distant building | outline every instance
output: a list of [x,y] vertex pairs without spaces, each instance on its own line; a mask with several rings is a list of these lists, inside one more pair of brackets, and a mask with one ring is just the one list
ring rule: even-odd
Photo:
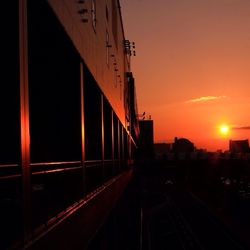
[[139,139],[139,143],[138,156],[144,158],[153,158],[154,156],[154,139],[153,124],[153,120],[140,120],[139,123],[140,134]]
[[173,152],[176,153],[187,153],[185,154],[189,153],[194,152],[194,150],[195,148],[193,143],[187,139],[186,138],[182,138],[178,139],[179,138],[175,137],[175,140],[173,144]]
[[154,149],[155,157],[159,159],[159,158],[163,158],[167,156],[167,154],[169,154],[171,152],[172,148],[172,143],[155,143],[154,145]]
[[244,140],[230,140],[229,143],[229,151],[232,153],[246,153],[250,152],[249,143],[248,139]]

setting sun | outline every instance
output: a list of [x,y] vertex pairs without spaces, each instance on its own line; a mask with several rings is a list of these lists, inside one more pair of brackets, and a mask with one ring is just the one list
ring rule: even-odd
[[228,135],[229,134],[229,130],[230,130],[228,125],[221,125],[219,128],[220,133],[223,135]]

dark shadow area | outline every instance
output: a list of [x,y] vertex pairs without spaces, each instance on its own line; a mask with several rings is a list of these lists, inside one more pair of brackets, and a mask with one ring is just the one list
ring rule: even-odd
[[104,223],[98,231],[94,238],[87,249],[90,250],[118,250],[116,249],[125,250],[136,250],[140,249],[140,231],[141,223],[140,219],[141,207],[141,196],[136,178],[133,179],[126,188],[122,195],[119,198],[115,206]]
[[[248,161],[215,159],[159,160],[150,160],[138,162],[133,179],[105,222],[90,245],[89,250],[98,249],[141,249],[145,250],[178,249],[228,249],[233,250],[250,248],[249,235],[249,207],[247,194],[248,190],[246,179],[247,177]],[[224,180],[225,173],[232,178],[236,178],[232,187]],[[244,176],[245,182],[241,181]]]
[[85,67],[84,74],[84,110],[85,132],[85,160],[102,160],[102,102],[101,93],[93,77],[89,71]]
[[57,19],[47,2],[39,0],[35,2],[31,0],[28,3],[28,24],[29,62],[29,92],[30,116],[31,162],[72,161],[77,160],[81,160],[81,149],[80,86],[80,59],[70,39]]
[[232,159],[216,158],[211,157],[207,159],[191,159],[179,160],[179,159],[151,161],[150,163],[145,161],[139,163],[139,170],[141,174],[142,206],[144,213],[143,228],[144,244],[142,249],[163,249],[168,246],[172,249],[250,249],[249,235],[250,228],[248,196],[249,188],[249,161],[241,159]]
[[2,3],[1,8],[7,13],[11,13],[11,18],[6,19],[6,15],[2,14],[0,19],[1,23],[1,43],[2,47],[1,58],[2,62],[1,64],[0,103],[0,156],[0,236],[0,249],[4,249],[11,243],[20,240],[22,236],[22,229],[23,225],[22,216],[22,201],[21,180],[20,151],[21,153],[20,140],[20,87],[19,40],[19,1],[16,0],[12,1],[7,1]]

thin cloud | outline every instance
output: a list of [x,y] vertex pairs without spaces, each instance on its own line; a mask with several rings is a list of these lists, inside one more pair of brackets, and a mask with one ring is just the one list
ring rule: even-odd
[[250,130],[250,126],[235,126],[231,127],[231,129],[236,130]]
[[186,103],[190,103],[205,102],[214,100],[223,99],[227,97],[228,96],[203,96],[201,97],[192,99],[185,102]]

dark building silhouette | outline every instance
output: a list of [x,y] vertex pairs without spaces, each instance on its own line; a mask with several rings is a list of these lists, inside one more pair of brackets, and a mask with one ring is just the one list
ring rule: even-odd
[[12,17],[7,20],[2,16],[1,22],[4,23],[1,33],[3,47],[1,74],[5,82],[0,83],[0,113],[1,117],[0,132],[0,249],[80,249],[85,249],[112,209],[132,176],[133,172],[131,165],[138,138],[139,128],[137,118],[135,86],[130,66],[131,47],[129,41],[125,40],[119,0],[95,1],[14,0],[2,2],[1,9]]
[[155,157],[158,158],[162,158],[166,157],[166,155],[172,151],[172,144],[170,143],[155,143],[154,145],[154,149]]
[[139,126],[140,130],[138,154],[139,158],[146,159],[151,158],[151,160],[154,156],[154,133],[153,120],[139,120]]
[[229,143],[229,151],[232,153],[246,153],[250,152],[249,143],[248,139],[244,140],[230,140]]
[[189,140],[185,138],[179,138],[179,140],[176,136],[172,147],[173,148],[173,152],[176,153],[189,153],[194,152],[194,144]]

